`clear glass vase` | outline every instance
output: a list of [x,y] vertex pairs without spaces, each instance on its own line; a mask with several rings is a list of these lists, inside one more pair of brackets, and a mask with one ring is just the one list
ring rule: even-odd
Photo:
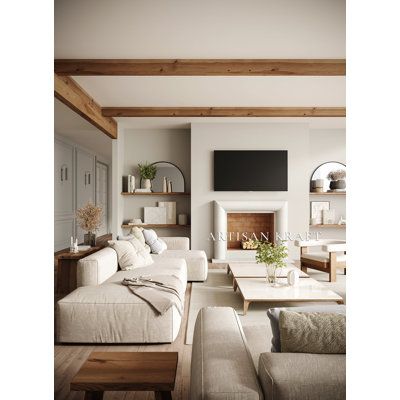
[[89,233],[84,234],[84,245],[88,245],[92,247],[95,247],[96,243],[96,234],[92,232],[87,232]]
[[278,286],[278,269],[276,265],[274,264],[265,264],[266,266],[266,282],[273,286]]

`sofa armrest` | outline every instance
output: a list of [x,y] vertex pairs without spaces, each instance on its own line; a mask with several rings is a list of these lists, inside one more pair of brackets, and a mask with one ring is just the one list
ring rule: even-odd
[[99,285],[118,271],[118,263],[117,254],[113,248],[106,247],[78,261],[77,272],[77,286]]
[[255,367],[253,363],[239,319],[234,309],[229,307],[209,307],[201,309],[198,314],[194,330],[191,367],[190,392],[189,398],[193,400],[234,399],[259,400],[264,398],[259,384]]
[[185,237],[160,237],[167,245],[167,249],[170,250],[189,250],[190,248],[190,242],[189,238]]

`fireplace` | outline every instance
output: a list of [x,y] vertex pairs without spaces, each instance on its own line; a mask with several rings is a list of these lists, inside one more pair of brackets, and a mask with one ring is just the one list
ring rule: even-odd
[[[275,233],[283,236],[288,230],[288,206],[287,201],[275,200],[258,200],[256,201],[214,201],[214,256],[212,262],[247,261],[251,261],[255,262],[255,250],[244,250],[240,248],[240,238],[237,240],[229,240],[229,231],[242,230],[254,230],[255,227],[258,230],[268,230],[269,233],[273,232],[272,238],[275,239]],[[242,215],[243,218],[232,216],[229,219],[231,225],[237,218],[244,220],[248,219],[252,216],[258,221],[254,225],[238,227],[234,229],[228,229],[228,216],[231,214]],[[258,223],[264,224],[259,227]],[[262,218],[262,223],[258,220]],[[266,214],[269,214],[267,218]]]
[[227,230],[228,234],[227,243],[227,249],[238,249],[249,250],[254,249],[251,245],[253,240],[260,240],[274,242],[274,234],[275,216],[273,212],[263,213],[248,212],[244,213],[240,212],[227,212]]

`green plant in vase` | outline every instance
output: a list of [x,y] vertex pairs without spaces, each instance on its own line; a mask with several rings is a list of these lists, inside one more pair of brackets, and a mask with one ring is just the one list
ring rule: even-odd
[[143,164],[138,164],[139,172],[142,179],[144,188],[149,189],[151,189],[151,181],[155,178],[157,171],[157,167],[154,165],[147,162]]
[[284,242],[281,244],[277,244],[266,242],[259,241],[256,254],[256,263],[264,263],[266,266],[266,274],[267,282],[273,285],[277,285],[277,272],[279,268],[283,268],[286,264],[286,260],[288,256],[288,251],[286,246]]

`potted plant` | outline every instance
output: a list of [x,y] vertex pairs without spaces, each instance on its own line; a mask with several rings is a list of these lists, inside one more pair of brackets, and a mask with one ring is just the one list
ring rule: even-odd
[[276,244],[268,242],[259,241],[256,254],[256,263],[264,263],[266,266],[266,276],[267,282],[274,286],[278,285],[277,284],[277,269],[285,267],[288,254],[287,248],[285,244]]
[[146,163],[138,165],[140,175],[143,181],[143,187],[147,189],[151,189],[151,181],[155,178],[157,171],[157,167],[153,164],[149,164],[147,161]]
[[87,232],[84,236],[84,245],[95,246],[96,238],[95,232],[99,229],[102,223],[101,221],[102,213],[102,207],[97,206],[90,202],[89,202],[83,207],[78,209],[76,212],[77,221],[80,228]]
[[330,189],[333,190],[338,190],[336,189],[342,190],[346,188],[346,180],[345,182],[346,176],[346,171],[342,169],[338,170],[335,170],[328,173],[327,178],[331,181],[330,184]]

